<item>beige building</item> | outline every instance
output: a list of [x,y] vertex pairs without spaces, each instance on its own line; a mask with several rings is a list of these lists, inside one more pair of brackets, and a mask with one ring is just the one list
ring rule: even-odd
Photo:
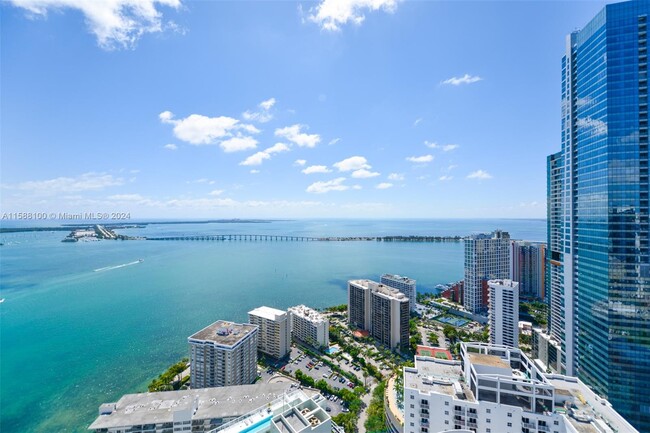
[[258,326],[249,324],[238,324],[220,320],[199,331],[187,339],[190,347],[191,388],[200,388],[252,384],[257,376],[257,358]]
[[409,321],[410,317],[409,298],[398,290],[369,280],[350,280],[348,284],[348,314],[350,326],[369,331],[371,336],[392,349],[406,350],[409,344]]
[[255,309],[249,312],[249,322],[258,327],[258,351],[277,359],[284,357],[290,351],[291,335],[291,324],[289,314],[285,311],[280,310],[264,306]]
[[292,338],[298,341],[305,343],[314,347],[329,347],[329,320],[322,314],[304,305],[301,305],[289,308]]

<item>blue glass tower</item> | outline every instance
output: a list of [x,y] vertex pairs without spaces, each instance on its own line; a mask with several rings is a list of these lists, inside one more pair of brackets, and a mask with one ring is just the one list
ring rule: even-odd
[[648,158],[648,46],[647,31],[650,2],[646,0],[608,5],[583,28],[567,37],[566,54],[562,60],[562,151],[548,158],[549,203],[555,206],[549,213],[549,247],[547,255],[549,277],[551,304],[550,330],[562,341],[562,364],[568,374],[576,374],[596,391],[611,401],[616,409],[641,431],[650,431],[650,244]]

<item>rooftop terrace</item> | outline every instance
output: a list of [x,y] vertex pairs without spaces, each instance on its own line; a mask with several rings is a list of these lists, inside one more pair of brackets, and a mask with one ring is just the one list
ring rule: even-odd
[[189,337],[189,339],[207,341],[213,342],[220,345],[229,346],[233,346],[251,333],[257,330],[257,326],[250,324],[240,324],[219,320],[201,330]]
[[128,394],[121,397],[117,403],[110,403],[100,406],[100,411],[105,414],[98,417],[90,426],[90,430],[156,423],[173,422],[173,412],[191,409],[195,403],[198,407],[191,419],[205,419],[237,417],[272,402],[291,389],[291,383],[274,383],[197,389],[150,393]]

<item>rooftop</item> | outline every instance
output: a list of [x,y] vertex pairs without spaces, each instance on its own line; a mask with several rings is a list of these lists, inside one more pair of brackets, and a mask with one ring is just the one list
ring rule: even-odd
[[331,424],[331,417],[321,408],[320,403],[326,400],[318,393],[310,396],[303,390],[297,390],[286,394],[273,401],[261,406],[230,422],[212,431],[211,433],[238,433],[254,431],[268,431],[276,433],[297,433],[309,430],[321,424]]
[[510,370],[511,368],[510,364],[499,356],[486,354],[474,353],[469,353],[469,358],[471,363],[475,365],[480,365],[505,369]]
[[424,393],[433,393],[444,394],[471,401],[475,401],[474,395],[465,384],[460,361],[452,361],[433,358],[416,356],[414,369],[409,367],[404,368],[404,388],[416,389]]
[[519,283],[509,279],[495,279],[493,280],[489,280],[488,283],[489,286],[501,286],[509,288],[517,289],[519,287]]
[[293,307],[289,308],[289,312],[290,312],[294,315],[307,319],[312,322],[317,323],[322,323],[326,321],[326,318],[322,314],[315,310],[304,305],[300,305]]
[[262,306],[248,312],[250,313],[247,314],[256,316],[261,317],[268,320],[274,320],[272,321],[278,320],[278,318],[286,315],[286,311],[281,310],[265,306]]
[[402,276],[394,274],[383,274],[380,278],[385,278],[397,281],[408,284],[415,284],[416,280],[410,278],[405,276]]
[[402,301],[408,301],[408,297],[397,289],[381,284],[371,280],[364,279],[362,280],[350,280],[349,284],[355,285],[379,294],[392,299],[396,299]]
[[639,433],[619,413],[614,410],[608,401],[599,397],[581,381],[576,378],[559,375],[549,374],[545,376],[555,388],[556,400],[556,410],[567,409],[567,417],[568,421],[578,433],[600,433],[604,432],[633,433]]
[[207,341],[213,342],[220,345],[229,346],[233,346],[253,332],[257,332],[257,326],[250,324],[240,324],[219,320],[201,330],[189,337],[189,339]]
[[110,414],[100,416],[90,425],[89,430],[114,428],[124,426],[138,425],[154,423],[173,422],[173,415],[175,411],[190,409],[196,400],[198,408],[191,419],[207,419],[240,416],[273,401],[291,389],[291,383],[274,383],[197,389],[149,393],[131,394],[123,395],[117,403],[104,404],[100,407],[102,412]]

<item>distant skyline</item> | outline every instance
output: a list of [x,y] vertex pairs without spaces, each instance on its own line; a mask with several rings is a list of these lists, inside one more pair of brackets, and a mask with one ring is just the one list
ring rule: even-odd
[[2,143],[0,204],[3,212],[130,212],[132,218],[297,218],[304,217],[407,218],[546,218],[546,156],[560,147],[560,63],[567,34],[589,21],[607,2],[417,2],[352,0],[348,2],[213,2],[154,0],[106,2],[75,0],[17,0],[0,3]]

